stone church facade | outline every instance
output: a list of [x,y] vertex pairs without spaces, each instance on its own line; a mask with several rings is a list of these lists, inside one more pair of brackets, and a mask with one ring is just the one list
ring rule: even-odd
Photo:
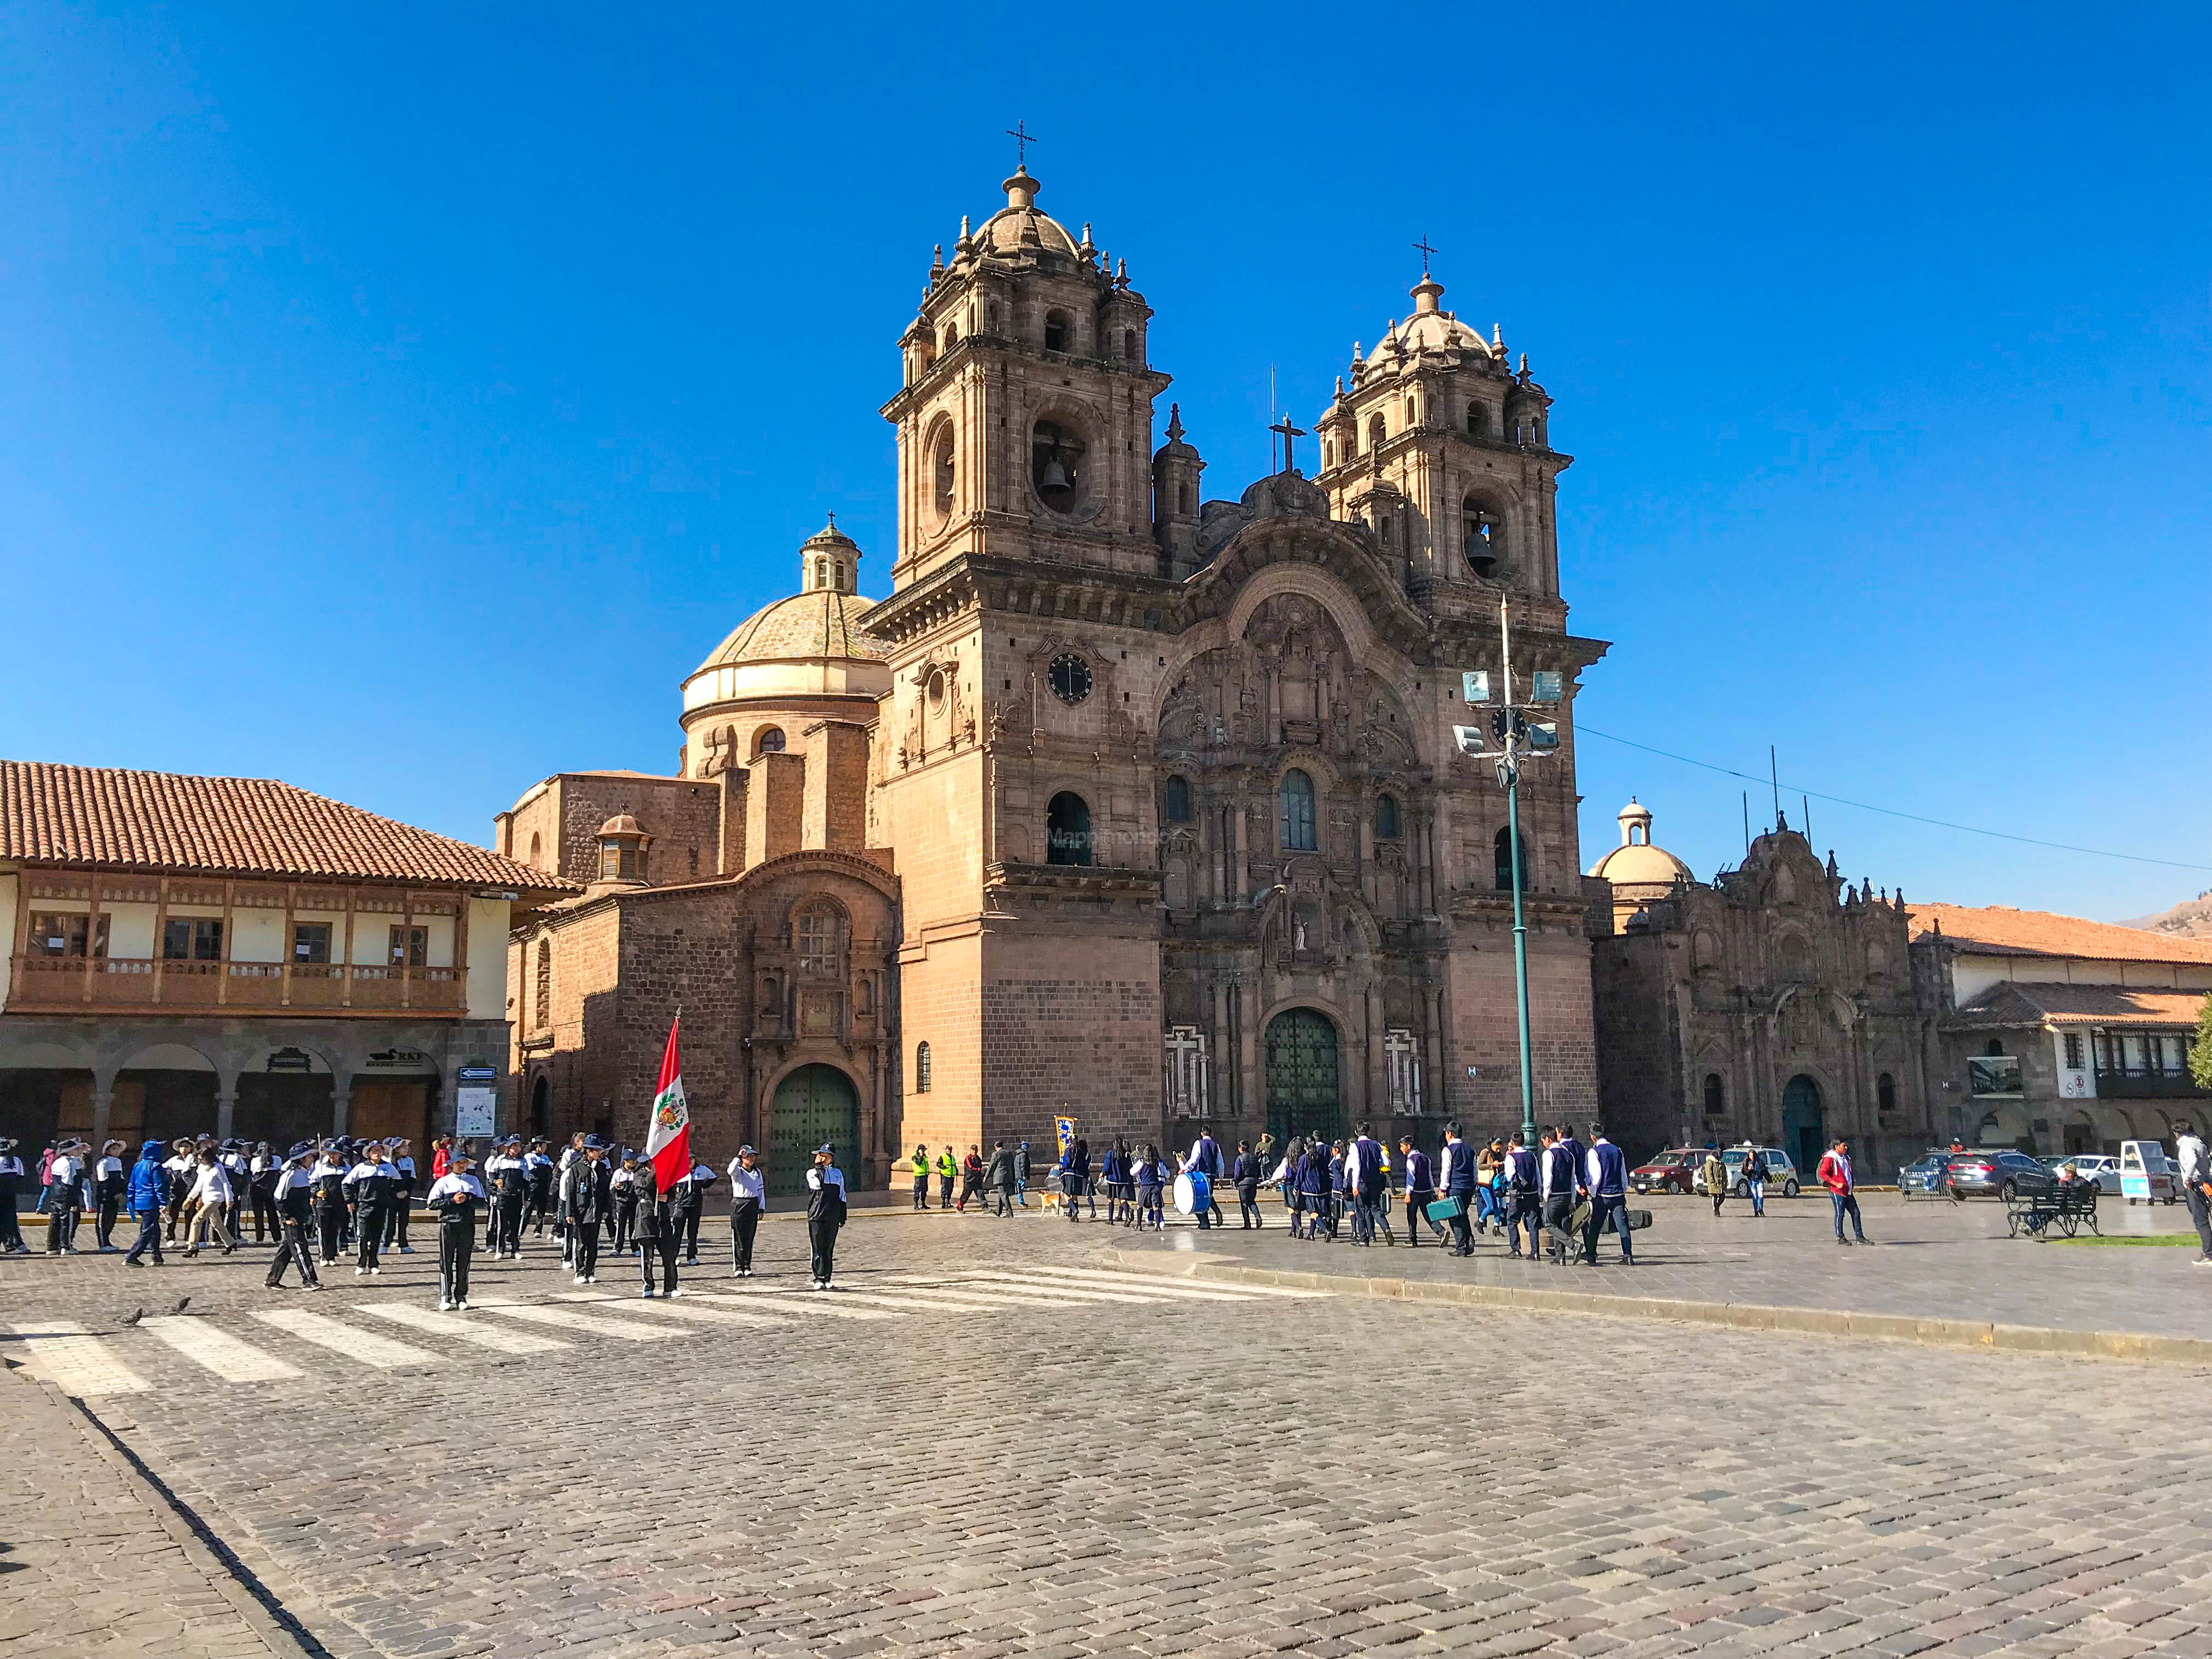
[[860,550],[832,528],[801,550],[802,592],[748,619],[684,684],[683,764],[673,776],[574,772],[544,781],[498,821],[501,852],[586,884],[584,895],[534,913],[515,933],[510,964],[524,1121],[631,1133],[674,1010],[684,1009],[687,1085],[710,1148],[837,1138],[850,1168],[881,1181],[901,1148],[1049,1139],[1056,1114],[1098,1137],[1185,1138],[1201,1117],[1223,1135],[1406,1128],[1433,1140],[1447,1116],[1498,1129],[1520,1121],[1505,799],[1487,763],[1456,752],[1463,671],[1499,672],[1500,605],[1510,614],[1515,672],[1559,674],[1559,752],[1525,771],[1519,803],[1540,1116],[1587,1118],[1598,1098],[1589,955],[1575,823],[1573,696],[1604,644],[1572,635],[1559,587],[1548,398],[1526,369],[1441,307],[1442,285],[1424,275],[1411,315],[1352,362],[1314,428],[1318,473],[1285,465],[1230,500],[1202,497],[1203,460],[1173,410],[1156,447],[1157,401],[1170,383],[1146,353],[1150,307],[1094,244],[1043,214],[1025,170],[1006,182],[1006,206],[937,256],[884,413],[898,439],[898,539],[884,600],[857,598]]

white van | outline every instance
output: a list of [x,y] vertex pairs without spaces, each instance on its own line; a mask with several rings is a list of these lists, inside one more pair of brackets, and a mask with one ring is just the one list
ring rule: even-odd
[[2128,1205],[2163,1200],[2170,1205],[2179,1200],[2180,1186],[2178,1170],[2157,1140],[2129,1140],[2121,1143],[2119,1163],[2121,1190]]

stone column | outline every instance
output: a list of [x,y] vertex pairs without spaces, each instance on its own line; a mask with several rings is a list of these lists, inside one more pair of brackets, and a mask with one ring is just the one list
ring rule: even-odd
[[332,1119],[331,1133],[335,1137],[345,1137],[349,1132],[350,1091],[353,1079],[351,1073],[337,1073],[333,1074]]
[[232,1138],[234,1133],[234,1113],[238,1095],[236,1077],[222,1078],[219,1073],[220,1079],[216,1098],[216,1133],[220,1139]]
[[94,1070],[90,1099],[92,1119],[92,1157],[94,1161],[105,1154],[106,1142],[109,1138],[115,1073]]

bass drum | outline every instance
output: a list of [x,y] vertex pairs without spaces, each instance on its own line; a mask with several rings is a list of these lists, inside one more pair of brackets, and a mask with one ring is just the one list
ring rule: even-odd
[[1210,1184],[1207,1176],[1200,1172],[1193,1171],[1179,1175],[1173,1184],[1173,1203],[1177,1213],[1187,1216],[1197,1214],[1208,1210],[1211,1206]]

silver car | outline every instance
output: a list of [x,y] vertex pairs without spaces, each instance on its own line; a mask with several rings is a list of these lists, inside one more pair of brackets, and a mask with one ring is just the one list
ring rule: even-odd
[[2116,1157],[2103,1155],[2082,1155],[2075,1157],[2048,1158],[2043,1160],[2055,1175],[2070,1164],[2081,1178],[2094,1181],[2102,1193],[2118,1195],[2122,1191],[2119,1162]]
[[[1784,1197],[1795,1199],[1801,1192],[1800,1175],[1790,1156],[1779,1147],[1764,1146],[1759,1149],[1765,1173],[1765,1184],[1769,1191],[1779,1191]],[[1733,1196],[1748,1196],[1748,1185],[1741,1174],[1747,1150],[1741,1146],[1723,1150],[1721,1155],[1729,1174],[1729,1191]]]

